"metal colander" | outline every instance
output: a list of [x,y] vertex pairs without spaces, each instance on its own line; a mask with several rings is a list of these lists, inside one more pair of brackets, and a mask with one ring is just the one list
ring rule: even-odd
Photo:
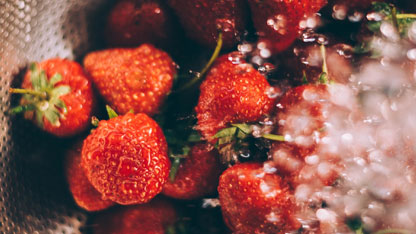
[[57,57],[79,60],[87,51],[99,46],[100,42],[99,27],[102,23],[102,16],[110,3],[98,0],[81,1],[77,0],[0,0],[0,151],[0,233],[80,233],[85,226],[87,214],[75,206],[64,180],[62,165],[63,151],[68,146],[68,140],[62,140],[54,138],[43,133],[21,118],[9,116],[7,112],[10,106],[17,103],[19,97],[11,97],[8,92],[10,87],[19,85],[28,63],[34,61],[40,61],[48,58]]

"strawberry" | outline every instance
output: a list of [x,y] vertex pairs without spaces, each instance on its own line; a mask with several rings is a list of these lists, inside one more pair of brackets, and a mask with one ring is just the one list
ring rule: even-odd
[[[355,123],[357,119],[360,119],[360,114],[356,110],[356,106],[355,99],[351,99],[352,94],[350,89],[343,85],[339,84],[335,84],[327,85],[321,84],[319,85],[305,85],[296,87],[286,92],[277,105],[279,109],[276,120],[278,124],[278,134],[285,136],[286,142],[280,143],[275,143],[271,151],[271,154],[276,167],[285,172],[291,174],[290,180],[293,186],[301,184],[311,184],[330,185],[334,183],[343,167],[340,161],[339,151],[352,150],[350,146],[346,145],[344,150],[340,148],[342,138],[338,134],[336,128],[343,128],[348,123]],[[356,154],[360,155],[365,153],[365,149],[357,144],[353,150]],[[339,146],[331,147],[330,142]]]
[[173,181],[168,181],[165,185],[162,192],[164,195],[178,199],[196,199],[208,195],[213,194],[218,184],[218,179],[222,171],[218,153],[213,147],[206,143],[200,143],[195,145],[194,145],[188,155],[180,165]]
[[106,121],[107,120],[100,121],[98,126],[84,141],[82,152],[82,165],[85,171],[87,177],[93,186],[103,195],[103,199],[109,199],[120,204],[132,204],[145,203],[161,192],[162,189],[168,178],[170,166],[170,162],[167,153],[167,144],[162,131],[155,121],[143,113],[135,114],[129,113],[123,116],[118,116]]
[[267,234],[286,233],[299,229],[300,225],[294,217],[294,213],[296,209],[293,196],[288,186],[285,182],[278,174],[268,173],[263,168],[262,164],[258,163],[241,163],[229,168],[221,175],[218,188],[220,202],[224,220],[228,227],[235,233],[263,233]]
[[69,188],[74,199],[78,206],[88,211],[97,211],[105,209],[113,205],[114,202],[107,200],[103,200],[101,195],[90,183],[84,173],[84,171],[81,166],[81,157],[82,141],[76,144],[71,148],[67,151],[65,162],[65,173]]
[[[231,123],[239,123],[255,121],[268,114],[272,111],[273,103],[273,99],[267,94],[274,89],[269,84],[264,76],[243,60],[238,52],[234,52],[220,57],[212,67],[200,87],[200,95],[196,109],[195,107],[198,121],[197,128],[205,139],[212,141],[214,136],[219,130],[224,128]],[[238,62],[235,58],[239,58]]]
[[47,132],[60,137],[67,137],[75,135],[87,129],[92,113],[94,102],[93,92],[91,82],[79,64],[75,62],[65,59],[56,58],[46,60],[42,62],[32,64],[29,71],[25,74],[21,89],[11,89],[11,93],[22,93],[24,95],[21,101],[21,105],[11,110],[12,113],[26,112],[25,117],[34,121],[39,127]]
[[94,83],[100,93],[109,104],[117,113],[122,114],[126,113],[132,110],[136,113],[142,112],[151,115],[157,113],[165,98],[171,89],[176,70],[174,63],[168,54],[148,44],[144,44],[139,47],[134,49],[110,49],[89,53],[84,60],[84,65],[87,71],[92,77]]
[[93,223],[94,228],[92,233],[96,234],[164,234],[168,232],[166,230],[174,225],[177,219],[177,215],[175,210],[171,203],[166,200],[156,198],[148,203],[134,206],[117,207],[116,209],[110,210],[98,216]]
[[189,37],[204,45],[214,48],[217,43],[218,32],[223,32],[223,47],[227,49],[231,48],[236,45],[243,33],[248,20],[247,7],[245,1],[241,0],[168,0],[169,5],[173,8],[186,32]]
[[120,46],[125,47],[138,46],[144,43],[151,43],[160,46],[169,45],[174,38],[177,31],[175,21],[170,11],[164,3],[164,1],[156,0],[124,0],[116,3],[116,4],[112,9],[107,19],[106,32],[106,38],[110,46]]
[[301,20],[315,13],[328,2],[325,0],[297,0],[299,1],[285,0],[278,1],[270,0],[248,0],[253,18],[253,22],[261,41],[264,41],[270,48],[272,53],[277,53],[282,51],[289,47],[300,34],[299,24]]
[[323,133],[324,121],[322,114],[322,106],[328,103],[329,95],[326,85],[303,85],[291,89],[284,94],[277,105],[279,110],[277,116],[278,130],[278,134],[285,136],[289,144],[295,147],[294,148],[292,153],[301,157],[305,157],[315,152],[317,147],[317,142]]

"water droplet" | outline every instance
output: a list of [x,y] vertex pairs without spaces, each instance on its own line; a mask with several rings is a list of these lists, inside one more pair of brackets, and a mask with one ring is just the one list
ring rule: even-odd
[[407,58],[411,60],[416,61],[416,48],[412,49],[407,52]]
[[247,43],[243,43],[245,44],[240,44],[238,45],[238,49],[240,52],[246,54],[244,53],[248,53],[252,52],[253,48],[251,44]]
[[275,69],[275,66],[273,64],[269,63],[265,63],[261,65],[258,69],[259,72],[264,75],[271,72]]
[[332,11],[332,17],[335,19],[340,20],[344,20],[346,18],[347,14],[347,7],[344,5],[339,5],[337,4],[333,6]]
[[262,60],[261,56],[255,55],[257,56],[253,56],[251,60],[251,62],[255,64],[260,65],[263,63],[263,58]]
[[363,13],[358,11],[354,11],[353,14],[348,16],[349,21],[353,22],[357,22],[361,21],[364,17],[364,14]]
[[268,58],[272,55],[271,54],[270,50],[266,49],[262,49],[261,51],[260,49],[260,56],[263,58]]
[[329,42],[327,37],[323,35],[319,35],[317,39],[317,43],[323,45],[327,45]]
[[351,58],[353,56],[354,52],[354,51],[353,47],[347,44],[340,43],[333,46],[332,47],[339,55],[344,57],[347,58]]
[[397,32],[394,26],[389,22],[386,22],[386,21],[382,23],[380,27],[380,31],[384,36],[393,41],[397,41],[401,38],[400,37]]
[[302,33],[301,37],[303,42],[314,42],[316,39],[316,34],[315,32],[311,30],[308,30],[303,33]]
[[217,29],[218,29],[224,32],[233,32],[235,27],[235,25],[233,21],[228,18],[223,18],[225,19],[216,19],[216,21]]
[[414,43],[416,43],[416,22],[415,22],[409,27],[408,32],[408,36],[410,40]]
[[228,60],[232,62],[234,64],[240,64],[244,62],[244,55],[242,53],[238,52],[233,52],[228,55]]
[[269,98],[274,99],[281,95],[281,90],[277,88],[273,87],[269,87],[268,89],[267,87],[266,94]]
[[368,13],[366,17],[368,19],[366,20],[373,21],[382,21],[384,17],[382,14],[375,12],[370,12],[372,13]]
[[287,21],[285,16],[281,14],[279,14],[270,18],[266,21],[267,25],[277,32],[282,35],[285,35],[287,31],[286,28]]

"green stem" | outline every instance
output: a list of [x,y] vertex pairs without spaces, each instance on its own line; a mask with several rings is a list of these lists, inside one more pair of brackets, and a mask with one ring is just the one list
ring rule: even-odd
[[416,14],[396,14],[396,18],[399,19],[416,19]]
[[381,230],[374,233],[375,234],[398,234],[396,233],[403,234],[411,234],[411,232],[407,230],[403,229],[384,229],[386,230]]
[[319,78],[320,83],[323,84],[328,84],[328,70],[326,58],[326,50],[325,45],[322,44],[320,47],[320,50],[322,58],[322,73]]
[[10,93],[19,94],[27,94],[40,97],[44,99],[48,98],[47,97],[47,93],[45,92],[39,91],[28,89],[12,88],[10,88],[9,91]]
[[399,30],[399,29],[397,17],[397,9],[394,5],[390,6],[392,7],[392,19],[393,25],[398,32]]
[[285,140],[284,136],[272,134],[266,134],[262,135],[263,138],[276,141],[285,141]]
[[182,91],[194,86],[194,85],[200,81],[211,66],[218,56],[221,50],[223,42],[222,37],[222,32],[220,32],[218,36],[218,39],[216,47],[209,61],[208,62],[199,74],[198,74],[189,82],[183,86],[178,90],[176,91],[178,92]]

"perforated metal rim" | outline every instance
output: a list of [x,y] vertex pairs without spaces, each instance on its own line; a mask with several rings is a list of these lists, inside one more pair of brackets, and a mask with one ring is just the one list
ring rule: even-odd
[[[99,33],[95,33],[102,10],[107,8],[108,2],[97,0],[86,1],[68,0],[55,1],[51,0],[6,0],[0,2],[0,151],[0,233],[80,233],[80,229],[86,222],[86,214],[74,205],[63,178],[61,164],[63,149],[69,144],[62,140],[56,139],[44,134],[27,122],[18,117],[11,117],[6,113],[12,102],[16,101],[9,96],[8,89],[17,83],[28,63],[54,57],[59,57],[71,59],[80,59],[83,54],[98,43]],[[53,145],[52,149],[47,147]]]

